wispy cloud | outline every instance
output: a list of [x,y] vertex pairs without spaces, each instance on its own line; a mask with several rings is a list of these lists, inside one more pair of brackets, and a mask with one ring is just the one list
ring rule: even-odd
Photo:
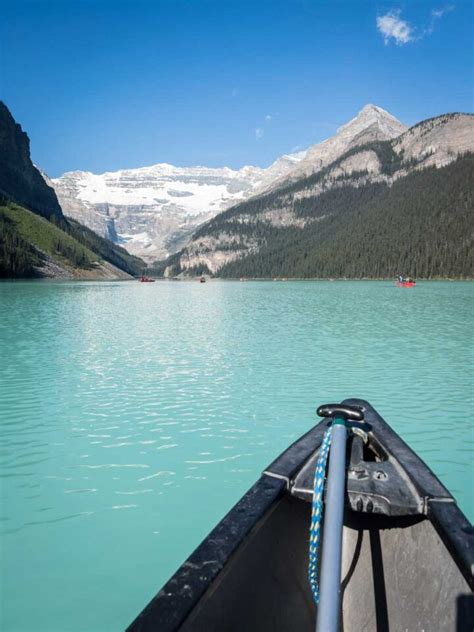
[[433,33],[436,21],[440,19],[447,13],[455,9],[455,5],[450,4],[431,11],[429,17],[429,22],[427,27],[423,28],[418,28],[400,17],[401,13],[401,9],[395,9],[383,15],[376,18],[376,22],[377,28],[384,38],[385,45],[388,45],[392,40],[397,45],[401,46],[413,42],[418,41]]
[[272,121],[273,117],[271,114],[267,114],[265,117],[265,121],[268,123]]
[[264,130],[261,128],[256,128],[255,131],[255,136],[257,140],[262,139],[264,135]]
[[408,22],[400,18],[401,10],[394,10],[382,16],[377,17],[376,22],[377,28],[383,36],[386,46],[392,38],[397,45],[404,45],[414,40],[414,29]]
[[432,10],[431,15],[432,17],[436,19],[441,18],[444,14],[454,10],[455,6],[453,5],[448,5],[439,9]]
[[422,36],[429,35],[433,33],[435,26],[436,21],[442,18],[445,14],[454,10],[455,6],[453,5],[448,5],[431,11],[431,18],[430,23],[427,29],[423,32]]
[[234,98],[239,94],[239,90],[238,89],[234,87],[231,92],[232,99],[233,98]]

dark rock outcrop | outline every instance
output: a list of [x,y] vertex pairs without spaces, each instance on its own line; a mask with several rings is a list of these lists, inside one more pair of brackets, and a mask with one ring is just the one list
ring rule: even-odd
[[27,208],[33,212],[46,218],[65,219],[54,190],[46,184],[38,169],[33,165],[30,155],[30,142],[28,136],[16,122],[4,103],[0,100],[0,196]]

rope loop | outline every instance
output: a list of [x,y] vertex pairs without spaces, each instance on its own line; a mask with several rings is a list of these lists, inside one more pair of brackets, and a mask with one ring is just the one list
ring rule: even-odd
[[323,438],[315,470],[310,533],[309,560],[308,575],[315,603],[319,604],[319,586],[318,569],[320,545],[320,536],[323,508],[323,498],[325,475],[332,434],[332,425],[325,433]]

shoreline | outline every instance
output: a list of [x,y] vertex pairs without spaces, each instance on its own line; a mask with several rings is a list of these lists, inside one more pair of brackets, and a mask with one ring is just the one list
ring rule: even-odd
[[[205,280],[209,282],[319,282],[389,282],[395,284],[395,279],[391,278],[328,278],[318,277],[304,278],[290,277],[286,278],[258,277],[251,277],[243,279],[238,278],[210,277]],[[109,282],[128,282],[139,281],[139,277],[120,278],[122,277],[111,277],[93,278],[72,276],[70,277],[42,277],[20,278],[0,278],[0,283],[9,282],[38,282],[42,283],[47,282],[61,283],[80,282],[92,282],[96,283]],[[438,277],[434,278],[421,278],[416,281],[416,286],[420,283],[433,282],[474,282],[474,277],[466,278],[459,278]],[[151,277],[158,282],[175,282],[196,283],[200,277],[177,278]]]

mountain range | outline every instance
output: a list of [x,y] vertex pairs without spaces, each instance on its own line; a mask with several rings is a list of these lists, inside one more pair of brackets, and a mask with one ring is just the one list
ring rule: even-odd
[[204,167],[177,167],[166,164],[159,164],[148,167],[96,174],[82,171],[68,172],[47,183],[54,187],[64,213],[89,227],[101,235],[125,247],[128,251],[150,261],[165,258],[185,245],[197,227],[226,209],[289,180],[293,181],[310,174],[333,161],[350,148],[370,141],[391,139],[405,131],[407,127],[386,111],[373,105],[366,105],[356,117],[340,128],[334,136],[301,152],[282,156],[266,169],[247,165],[238,170],[226,168],[215,169]]
[[207,274],[224,277],[320,277],[381,278],[404,272],[424,278],[444,277],[473,278],[472,256],[474,159],[474,115],[454,112],[423,121],[409,129],[381,107],[367,105],[332,137],[301,152],[282,156],[267,168],[247,166],[239,170],[163,165],[98,174],[71,171],[52,181],[31,163],[28,137],[0,101],[0,276],[56,276],[80,278],[108,278],[141,274],[147,264],[130,253],[141,253],[149,265],[148,272],[173,278]]

